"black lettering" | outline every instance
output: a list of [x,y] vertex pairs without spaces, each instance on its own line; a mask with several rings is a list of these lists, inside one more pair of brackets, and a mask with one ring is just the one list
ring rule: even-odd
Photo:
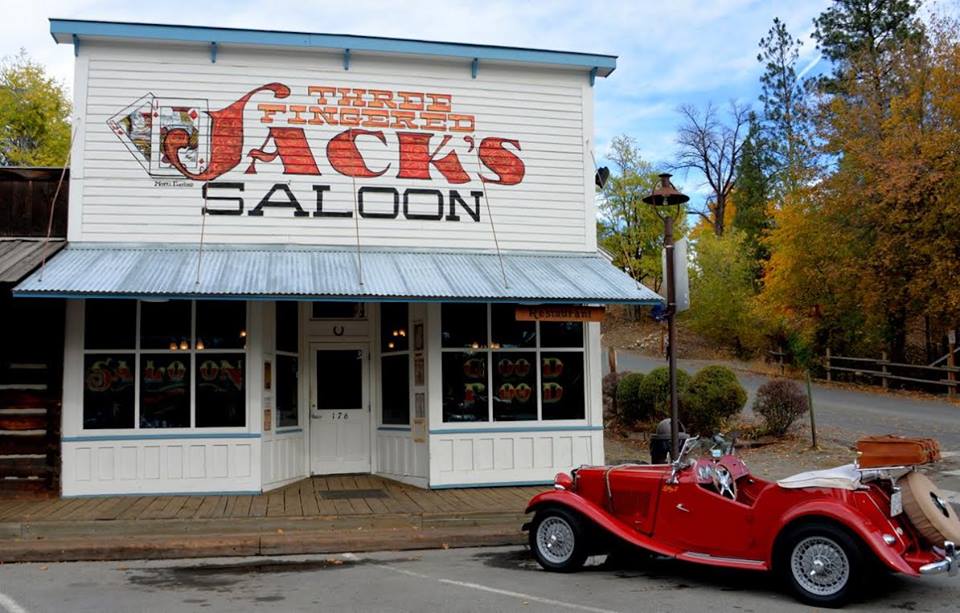
[[330,185],[313,185],[312,187],[316,194],[316,210],[313,214],[314,217],[342,217],[349,218],[353,215],[352,211],[323,211],[323,193],[331,190]]
[[[275,184],[257,205],[256,207],[247,213],[251,216],[263,216],[263,207],[293,208],[295,217],[309,216],[309,213],[303,210],[300,204],[288,186],[282,183],[280,184]],[[271,198],[278,189],[286,193],[287,201],[272,201]]]
[[[226,182],[213,183],[204,183],[202,187],[202,196],[204,200],[204,205],[202,210],[203,214],[214,215],[242,215],[244,208],[244,203],[243,198],[236,196],[214,196],[208,195],[208,188],[217,189],[234,189],[244,192],[244,183]],[[236,208],[227,208],[221,209],[210,208],[210,201],[221,202],[236,202]]]
[[[404,191],[403,204],[404,215],[407,219],[420,220],[439,220],[443,218],[444,202],[443,194],[440,190],[411,188]],[[412,213],[409,211],[410,195],[435,195],[437,199],[437,212],[434,214]]]
[[[397,217],[399,213],[399,206],[400,200],[398,191],[394,188],[388,187],[380,187],[366,186],[358,189],[358,206],[360,216],[364,218],[376,218],[393,219]],[[392,213],[385,212],[371,213],[364,212],[364,193],[379,193],[392,194],[393,198],[393,209]]]
[[456,211],[456,205],[459,204],[469,215],[476,222],[480,222],[480,199],[483,195],[483,191],[471,191],[470,194],[474,199],[474,207],[472,210],[462,198],[457,190],[450,190],[449,195],[449,208],[448,213],[445,219],[448,221],[460,221],[460,218]]

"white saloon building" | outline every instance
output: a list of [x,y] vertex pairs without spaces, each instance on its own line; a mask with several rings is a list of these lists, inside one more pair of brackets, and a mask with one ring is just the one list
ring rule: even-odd
[[592,146],[594,83],[615,70],[615,56],[369,37],[53,19],[52,36],[75,49],[75,138],[72,147],[67,247],[14,289],[16,296],[67,300],[62,437],[62,495],[262,492],[314,474],[372,473],[428,488],[549,482],[557,471],[603,460],[599,308],[608,303],[653,304],[662,301],[597,254]]

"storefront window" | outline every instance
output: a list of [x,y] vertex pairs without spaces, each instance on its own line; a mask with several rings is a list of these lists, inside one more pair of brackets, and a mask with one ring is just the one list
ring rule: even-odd
[[276,307],[276,390],[275,394],[277,415],[276,420],[277,428],[297,427],[299,423],[299,307],[297,302],[277,302]]
[[203,427],[242,427],[246,425],[246,357],[246,303],[241,301],[211,301],[194,303],[189,301],[145,302],[114,300],[89,300],[85,302],[83,416],[85,429],[131,428],[151,429]]
[[[443,422],[466,422],[560,420],[580,420],[585,418],[586,397],[583,323],[577,322],[516,322],[516,305],[445,304],[441,307]],[[489,317],[490,333],[488,338],[486,323]]]
[[492,357],[494,366],[493,379],[493,417],[495,421],[520,421],[537,419],[537,393],[536,352],[493,352]]
[[127,354],[87,354],[84,358],[83,420],[85,429],[133,428],[135,421],[135,353]]
[[191,317],[191,301],[170,301],[166,302],[140,302],[140,349],[164,349],[185,351],[192,348]]
[[457,351],[457,352],[442,352],[442,377],[444,422],[484,422],[489,420],[489,412],[487,386],[488,356],[486,352],[474,353]]
[[487,304],[468,304],[446,303],[441,306],[441,344],[443,348],[468,348],[477,349],[486,347],[488,343],[487,324]]
[[84,334],[84,340],[85,348],[89,350],[104,349],[119,349],[134,350],[136,345],[136,325],[137,303],[132,300],[97,300],[86,302]]
[[407,303],[382,303],[380,307],[380,331],[381,363],[380,373],[382,398],[381,403],[382,408],[381,423],[387,425],[406,425],[410,423],[410,395],[409,312]]
[[171,353],[165,354],[144,354],[140,356],[141,369],[140,386],[140,428],[190,428],[190,356],[186,352],[179,355]]
[[217,354],[198,352],[196,362],[196,427],[241,427],[245,425],[245,363],[244,354],[235,354],[231,353]]

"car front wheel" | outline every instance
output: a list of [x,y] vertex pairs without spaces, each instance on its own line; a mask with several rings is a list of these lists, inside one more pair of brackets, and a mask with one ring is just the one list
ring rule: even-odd
[[777,568],[798,599],[809,605],[834,608],[842,606],[855,596],[863,580],[868,564],[859,541],[841,528],[828,522],[814,522],[794,528],[783,539],[778,558]]
[[561,508],[551,508],[538,511],[533,520],[529,534],[530,546],[538,562],[544,569],[557,572],[574,572],[582,567],[588,555],[583,522],[575,513]]

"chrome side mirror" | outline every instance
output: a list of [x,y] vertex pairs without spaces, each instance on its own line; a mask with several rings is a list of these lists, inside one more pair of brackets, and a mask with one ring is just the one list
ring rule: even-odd
[[687,456],[697,445],[699,441],[699,436],[689,438],[685,439],[679,453],[677,458],[672,459],[670,476],[667,480],[667,484],[676,484],[678,481],[679,472],[687,466]]

